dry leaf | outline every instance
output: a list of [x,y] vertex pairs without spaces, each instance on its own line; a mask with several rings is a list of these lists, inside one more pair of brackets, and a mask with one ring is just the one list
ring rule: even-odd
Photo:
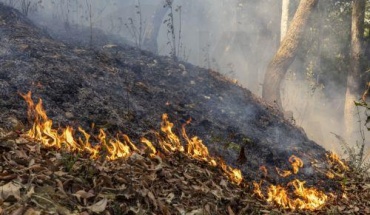
[[205,212],[201,207],[200,209],[196,209],[188,213],[185,214],[187,215],[201,215],[205,214]]
[[103,199],[90,206],[86,207],[88,209],[92,211],[92,212],[99,213],[104,211],[107,205],[108,200],[106,199],[108,198],[103,198]]
[[12,196],[18,200],[20,200],[21,199],[20,194],[20,188],[22,188],[21,185],[11,182],[8,183],[2,186],[0,186],[0,199],[6,200],[7,198]]
[[24,210],[24,206],[22,206],[12,212],[11,215],[22,215]]
[[229,215],[235,215],[235,214],[229,205],[227,208]]
[[154,195],[150,190],[147,195],[148,195],[148,196],[152,202],[155,208],[156,211],[157,209],[157,203],[156,199]]
[[42,213],[40,211],[36,211],[36,210],[32,208],[28,208],[24,213],[23,215],[39,215]]
[[174,197],[175,197],[174,193],[169,193],[166,198],[166,202],[169,203],[171,203]]
[[80,203],[82,198],[85,206],[86,205],[86,201],[87,199],[92,197],[95,196],[92,191],[87,192],[83,190],[80,190],[78,191],[74,194],[73,195],[74,197],[75,195]]

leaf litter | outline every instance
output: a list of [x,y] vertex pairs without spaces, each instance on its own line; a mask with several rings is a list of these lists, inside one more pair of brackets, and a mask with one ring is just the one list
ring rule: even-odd
[[[0,214],[230,214],[290,214],[303,213],[318,214],[337,213],[366,214],[370,212],[370,204],[366,199],[370,199],[370,179],[364,174],[353,175],[350,170],[340,172],[334,164],[331,171],[335,172],[338,181],[343,184],[343,193],[333,193],[329,201],[319,209],[314,211],[293,211],[280,208],[273,204],[267,202],[253,193],[251,182],[245,181],[239,185],[231,182],[223,173],[222,169],[211,165],[205,161],[197,160],[179,152],[166,155],[152,157],[135,152],[127,159],[109,161],[104,158],[93,160],[85,155],[72,154],[55,149],[45,148],[35,141],[27,140],[25,135],[21,134],[14,138],[2,138],[0,142],[1,149],[0,188]],[[2,130],[0,137],[8,135]]]

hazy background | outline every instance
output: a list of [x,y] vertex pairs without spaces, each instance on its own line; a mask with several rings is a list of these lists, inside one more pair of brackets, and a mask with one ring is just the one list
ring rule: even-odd
[[[174,10],[181,5],[181,19],[179,10],[173,12],[177,43],[179,39],[178,34],[181,21],[181,34],[179,59],[203,67],[218,71],[252,91],[256,96],[261,96],[263,79],[266,67],[278,48],[280,39],[280,27],[281,9],[277,0],[174,0],[173,5]],[[303,127],[310,138],[329,149],[340,153],[340,146],[335,136],[330,132],[343,135],[343,110],[345,87],[345,80],[339,80],[335,75],[331,78],[327,74],[335,74],[337,70],[342,71],[347,70],[340,63],[342,52],[345,56],[345,44],[341,45],[343,41],[331,32],[335,25],[343,25],[343,23],[326,23],[332,14],[326,10],[324,3],[320,3],[316,13],[320,12],[320,16],[310,22],[319,26],[322,31],[308,30],[307,34],[318,34],[322,40],[305,41],[305,48],[300,53],[288,72],[281,90],[284,108],[293,112],[293,122],[297,125]],[[135,46],[135,38],[130,31],[130,27],[134,26],[139,30],[141,14],[143,36],[156,10],[164,4],[164,0],[47,0],[31,1],[29,16],[47,29],[62,29],[87,27],[91,25],[95,29],[100,29],[109,34],[119,35],[123,41],[129,41]],[[162,23],[158,38],[158,54],[163,55],[169,55],[170,51],[168,29],[167,25]],[[320,65],[320,59],[338,59],[330,65],[325,67]],[[21,1],[13,0],[1,0],[21,9]],[[298,0],[291,0],[293,5],[290,12],[293,17]],[[345,11],[338,10],[339,15],[346,16]],[[168,19],[168,13],[163,18]]]

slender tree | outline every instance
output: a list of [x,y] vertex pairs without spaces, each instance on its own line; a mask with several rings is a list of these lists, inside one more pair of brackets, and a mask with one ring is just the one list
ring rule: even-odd
[[266,71],[264,79],[263,87],[262,96],[266,101],[277,105],[278,108],[282,109],[282,104],[280,94],[280,86],[283,79],[289,67],[294,60],[300,43],[302,39],[306,23],[312,11],[317,4],[319,0],[301,0],[299,4],[298,8],[290,24],[286,35],[282,41],[280,46],[277,52],[269,64]]
[[352,13],[351,36],[350,66],[350,69],[347,78],[347,88],[346,92],[344,112],[345,126],[347,140],[353,137],[356,124],[356,114],[355,110],[356,110],[354,102],[359,100],[361,97],[361,78],[360,78],[363,68],[362,60],[363,56],[363,47],[364,25],[365,10],[366,0],[353,0],[352,5]]
[[157,54],[158,52],[158,45],[157,40],[162,23],[163,25],[163,20],[169,9],[168,7],[164,7],[165,1],[166,0],[161,0],[156,9],[145,30],[145,32],[143,40],[143,48]]
[[281,30],[280,41],[282,41],[286,34],[288,28],[289,18],[289,12],[290,0],[282,0],[282,4],[281,21]]

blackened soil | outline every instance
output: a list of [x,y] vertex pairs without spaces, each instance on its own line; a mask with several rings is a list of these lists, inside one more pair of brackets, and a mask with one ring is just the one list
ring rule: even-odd
[[[151,129],[159,130],[161,115],[168,112],[171,121],[175,123],[177,133],[183,123],[191,117],[192,121],[187,127],[189,136],[198,135],[213,155],[222,157],[228,164],[241,169],[245,178],[259,180],[263,175],[259,168],[264,164],[269,172],[267,180],[271,182],[278,182],[292,179],[293,176],[285,179],[278,177],[274,168],[290,169],[289,157],[294,154],[304,160],[304,167],[297,176],[311,184],[322,183],[326,178],[323,174],[316,171],[312,162],[322,165],[325,161],[325,149],[308,139],[304,131],[283,118],[282,114],[257,98],[248,90],[239,86],[216,72],[200,68],[187,63],[173,61],[169,58],[157,56],[123,44],[118,45],[108,44],[92,47],[80,46],[53,38],[22,15],[17,11],[0,4],[0,111],[1,127],[9,126],[9,117],[15,117],[26,123],[26,104],[18,93],[32,91],[35,99],[42,98],[49,117],[58,125],[82,126],[88,128],[93,123],[108,130],[112,135],[119,130],[127,134],[136,142],[141,136],[150,135]],[[70,33],[72,40],[74,33]]]

